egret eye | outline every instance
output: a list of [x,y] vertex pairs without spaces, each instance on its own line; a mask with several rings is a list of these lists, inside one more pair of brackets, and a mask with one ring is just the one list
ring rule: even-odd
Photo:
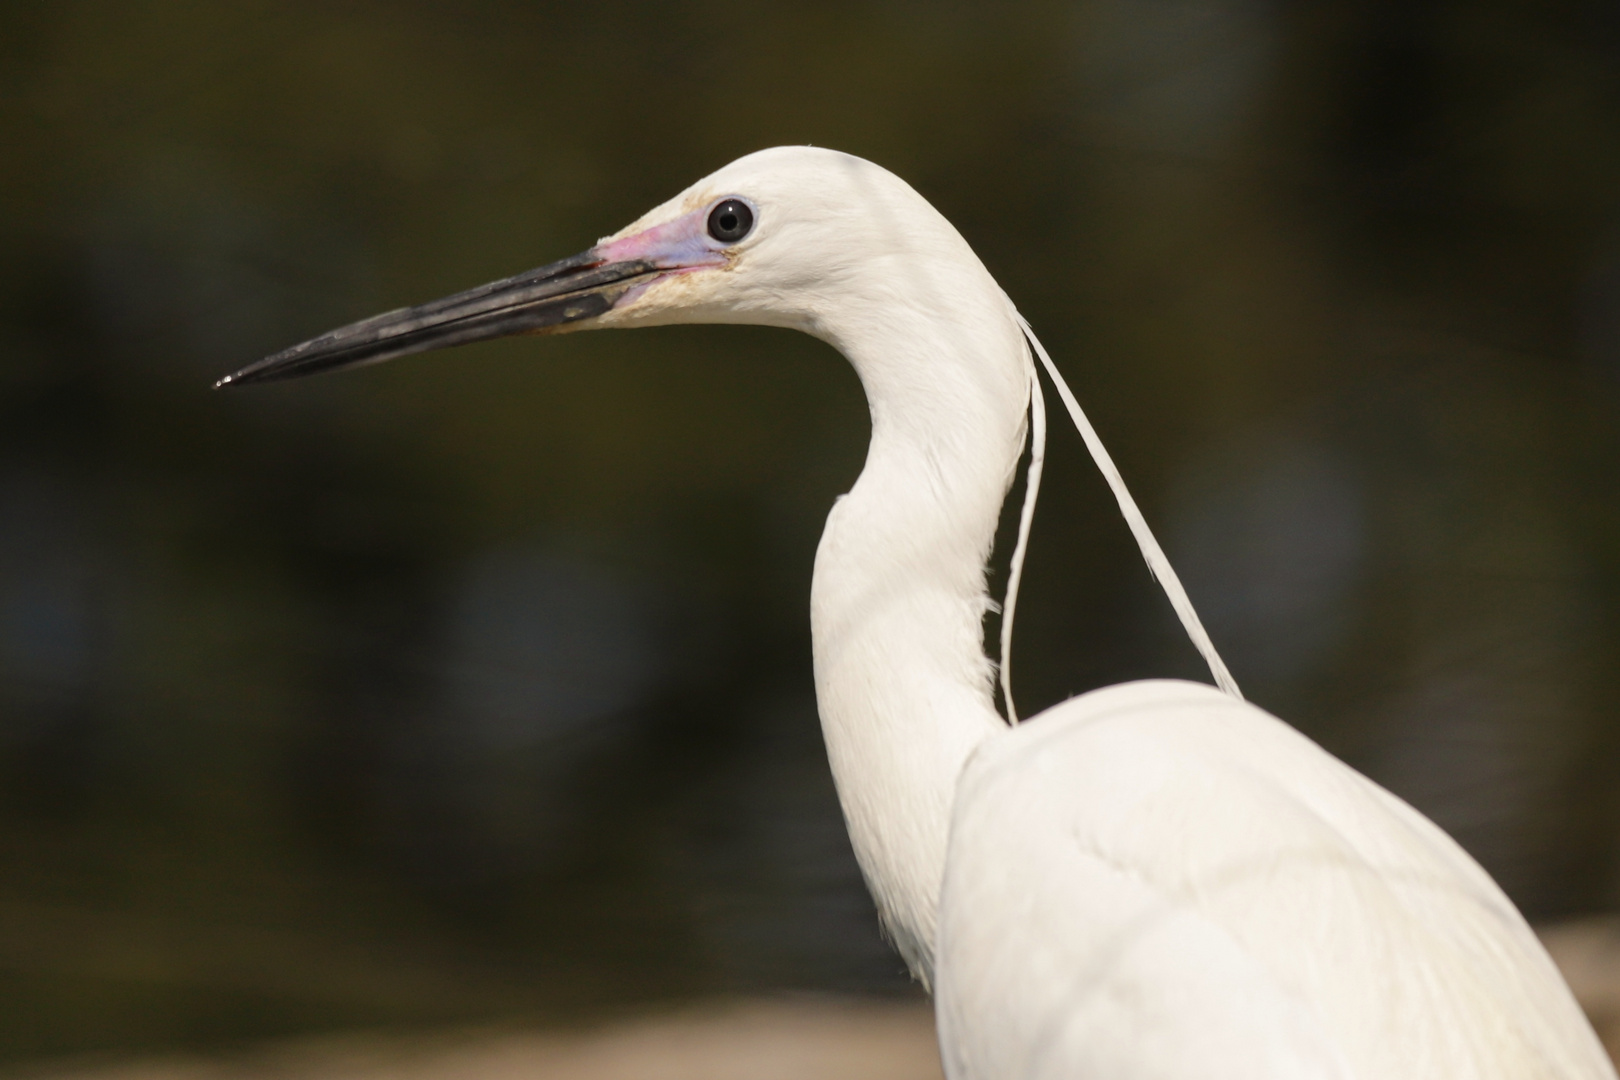
[[717,204],[711,212],[708,219],[708,233],[717,241],[727,244],[739,241],[750,232],[754,222],[754,216],[750,207],[740,199],[728,198]]

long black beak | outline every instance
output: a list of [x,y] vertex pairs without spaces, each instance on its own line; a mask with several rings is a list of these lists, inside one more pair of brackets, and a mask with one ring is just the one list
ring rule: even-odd
[[535,332],[604,314],[629,290],[660,271],[648,260],[606,262],[593,249],[567,259],[429,303],[385,313],[327,333],[262,359],[216,381],[216,389],[299,377],[384,361],[411,354],[510,335]]

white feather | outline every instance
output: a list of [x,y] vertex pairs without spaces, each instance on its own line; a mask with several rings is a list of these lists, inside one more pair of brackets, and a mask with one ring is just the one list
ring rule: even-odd
[[1241,700],[1243,695],[1214,646],[1173,568],[1129,492],[1111,457],[1059,371],[1025,319],[1020,314],[1017,321],[1049,375],[1095,462],[1109,484],[1127,524],[1138,543],[1151,575],[1160,583],[1187,633],[1209,667],[1217,685],[1225,692]]
[[1025,493],[1020,513],[1017,537],[1009,565],[1009,572],[1004,601],[1000,637],[1000,678],[1007,719],[1012,725],[1018,722],[1011,681],[1011,649],[1017,602],[1035,509],[1037,503],[1044,466],[1046,435],[1046,417],[1044,399],[1032,354],[1029,361],[1030,460],[1026,470]]

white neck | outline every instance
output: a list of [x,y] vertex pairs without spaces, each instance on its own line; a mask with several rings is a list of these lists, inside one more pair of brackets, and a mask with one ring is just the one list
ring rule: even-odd
[[982,740],[1006,729],[992,702],[993,665],[983,653],[983,617],[990,604],[984,573],[1003,503],[1022,449],[1031,370],[1011,307],[976,259],[946,275],[937,303],[902,305],[813,330],[848,356],[866,388],[872,419],[870,451],[858,481],[830,515],[816,557],[811,612],[818,703],[830,762],[856,855],[887,930],[919,980],[931,983],[936,914],[956,779],[966,758]]
[[[982,619],[990,604],[983,575],[1002,505],[1022,449],[1034,373],[1015,310],[962,237],[916,191],[877,165],[823,149],[783,147],[752,154],[711,175],[596,250],[656,256],[690,268],[637,286],[592,326],[699,322],[751,323],[800,329],[828,341],[849,359],[865,386],[872,417],[872,439],[864,473],[830,515],[818,552],[812,595],[812,626],[818,698],[829,757],[857,857],[889,932],[915,973],[927,983],[932,975],[936,914],[957,777],[976,745],[1006,729],[993,708],[992,666],[983,653]],[[1031,334],[1029,339],[1113,489],[1144,553],[1222,684],[1234,690],[1176,579],[1073,396]],[[715,249],[701,223],[708,207],[730,195],[746,196],[757,210],[756,229],[714,262]]]

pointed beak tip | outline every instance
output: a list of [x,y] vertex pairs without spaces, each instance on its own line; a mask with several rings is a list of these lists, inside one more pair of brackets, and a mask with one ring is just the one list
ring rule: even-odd
[[427,304],[385,313],[324,334],[220,378],[212,386],[217,390],[344,369],[435,349],[512,335],[558,331],[568,324],[583,323],[612,309],[616,302],[639,283],[661,272],[658,263],[641,257],[605,262],[594,248],[575,256]]

